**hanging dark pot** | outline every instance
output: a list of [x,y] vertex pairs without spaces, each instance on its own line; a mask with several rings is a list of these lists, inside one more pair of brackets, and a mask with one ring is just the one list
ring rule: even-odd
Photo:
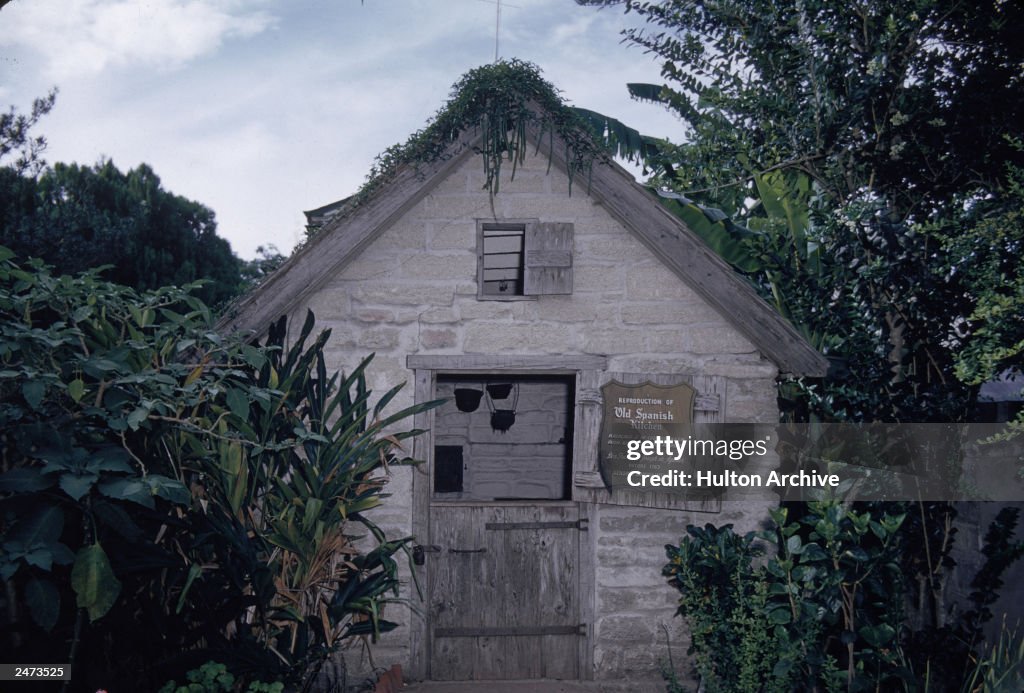
[[488,393],[492,399],[499,400],[506,399],[512,391],[513,385],[510,383],[493,383],[487,385],[486,388]]
[[463,412],[473,412],[477,410],[483,395],[483,391],[469,388],[456,388],[454,392],[457,408]]
[[[493,430],[503,433],[509,430],[514,424],[519,395],[519,386],[511,383],[494,383],[486,386],[488,396],[487,405],[491,413],[491,426]],[[494,404],[494,399],[506,399],[513,390],[514,394],[510,408],[498,409]]]
[[491,425],[492,429],[503,433],[509,430],[514,423],[516,414],[515,410],[509,409],[496,409],[491,414]]

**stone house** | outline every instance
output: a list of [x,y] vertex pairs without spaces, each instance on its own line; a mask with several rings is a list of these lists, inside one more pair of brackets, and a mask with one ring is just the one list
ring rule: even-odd
[[404,592],[416,608],[390,618],[404,623],[373,648],[376,666],[400,663],[409,678],[429,680],[558,678],[599,681],[635,691],[647,680],[659,691],[659,666],[671,647],[679,663],[688,644],[675,610],[677,595],[661,578],[665,544],[678,541],[689,523],[732,523],[745,532],[767,517],[765,504],[730,493],[720,502],[695,504],[606,490],[597,467],[603,384],[615,382],[692,386],[694,421],[777,422],[776,381],[780,374],[822,376],[828,364],[724,262],[614,161],[594,161],[592,172],[571,182],[565,144],[559,138],[532,132],[526,158],[515,168],[503,166],[498,194],[491,194],[475,147],[480,136],[469,129],[434,160],[404,167],[358,205],[331,204],[311,215],[320,232],[227,317],[226,328],[261,333],[276,317],[315,311],[319,328],[331,327],[330,367],[348,371],[370,352],[376,352],[367,378],[375,392],[408,381],[393,407],[450,396],[445,406],[419,416],[414,455],[424,465],[393,470],[387,502],[374,518],[391,536],[415,535],[423,602],[411,586]]

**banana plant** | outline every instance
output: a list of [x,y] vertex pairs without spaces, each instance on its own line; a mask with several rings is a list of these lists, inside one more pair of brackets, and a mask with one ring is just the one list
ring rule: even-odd
[[[648,186],[664,208],[684,223],[724,260],[749,279],[774,306],[785,317],[817,348],[824,347],[825,335],[799,319],[787,298],[788,285],[795,274],[815,276],[824,271],[819,245],[813,239],[810,217],[810,207],[814,193],[810,178],[801,172],[779,170],[759,171],[748,161],[741,160],[748,168],[750,197],[743,216],[744,224],[736,223],[724,210],[699,204],[685,194],[657,185]],[[576,108],[576,112],[591,129],[598,142],[611,155],[644,164],[644,172],[658,170],[662,172],[656,180],[675,182],[676,170],[669,159],[671,146],[666,141],[647,136],[612,117],[589,110]],[[630,94],[635,98],[682,108],[673,92],[651,84],[628,84]]]

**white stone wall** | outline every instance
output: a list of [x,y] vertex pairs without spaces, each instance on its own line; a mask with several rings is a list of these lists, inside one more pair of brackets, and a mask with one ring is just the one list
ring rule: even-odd
[[[587,194],[585,178],[574,180],[571,197],[566,176],[535,156],[509,181],[507,171],[493,199],[483,189],[482,162],[472,157],[308,301],[321,326],[334,329],[326,353],[337,368],[351,369],[369,351],[377,354],[369,373],[370,386],[378,393],[413,376],[404,366],[408,354],[606,354],[611,371],[718,375],[728,377],[728,421],[777,422],[775,366],[762,358],[753,345],[664,265]],[[744,532],[767,516],[763,504],[728,504],[725,513],[714,515],[602,506],[590,534],[596,553],[596,678],[658,678],[658,661],[667,655],[665,625],[673,646],[677,667],[681,669],[687,644],[679,619],[673,617],[676,596],[661,576],[665,544],[678,541],[688,523],[733,522]],[[477,221],[497,218],[568,222],[575,226],[574,287],[572,295],[513,301],[477,300]],[[403,536],[411,532],[411,470],[394,470],[389,499],[376,518],[388,532]],[[374,649],[377,665],[409,662],[406,630],[401,628]],[[412,404],[412,384],[392,404],[392,409]]]

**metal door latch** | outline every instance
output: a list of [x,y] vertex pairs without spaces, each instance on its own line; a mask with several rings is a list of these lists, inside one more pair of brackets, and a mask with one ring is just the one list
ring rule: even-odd
[[425,564],[425,554],[428,552],[433,553],[437,553],[441,551],[441,547],[434,545],[414,545],[412,549],[413,565],[421,566]]

